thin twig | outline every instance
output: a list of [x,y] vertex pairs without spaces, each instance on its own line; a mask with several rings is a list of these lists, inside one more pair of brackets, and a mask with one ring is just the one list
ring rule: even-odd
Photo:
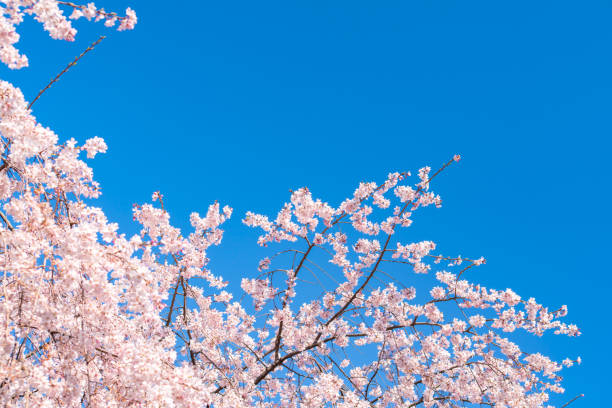
[[46,87],[42,89],[34,99],[28,106],[27,109],[31,109],[32,105],[41,97],[43,93],[51,87],[54,83],[58,81],[63,74],[64,74],[82,58],[86,54],[90,51],[94,49],[94,47],[98,45],[106,36],[101,36],[87,48],[69,64],[52,80],[49,83]]
[[579,394],[581,395],[578,395],[568,402],[560,407],[561,408],[567,407],[569,405],[576,400],[582,397],[584,397],[584,394]]
[[[101,16],[108,19],[113,18],[115,18],[120,21],[127,19],[127,17],[125,16],[119,16],[117,13],[113,12],[106,12],[102,9],[95,11],[96,15],[97,16]],[[64,1],[57,1],[57,3],[63,5],[71,7],[74,9],[82,10],[86,10],[87,8],[86,6],[74,4],[75,3]]]

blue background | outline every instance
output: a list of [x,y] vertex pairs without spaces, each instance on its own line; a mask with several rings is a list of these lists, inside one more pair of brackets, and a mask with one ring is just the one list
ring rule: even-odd
[[91,163],[105,193],[98,203],[129,235],[137,230],[131,219],[131,204],[149,201],[152,191],[162,190],[176,224],[186,226],[190,211],[204,212],[213,200],[233,206],[236,212],[221,247],[210,251],[212,271],[234,281],[254,274],[257,234],[239,223],[247,209],[273,215],[289,197],[289,189],[307,186],[318,196],[336,206],[362,180],[382,181],[389,171],[415,170],[424,165],[436,167],[458,152],[464,159],[437,179],[433,187],[444,199],[443,208],[416,217],[417,238],[433,239],[445,255],[486,256],[488,264],[471,272],[469,278],[500,289],[508,287],[554,308],[567,303],[569,316],[584,332],[578,340],[549,336],[529,341],[544,353],[556,358],[583,356],[583,365],[563,371],[567,393],[554,401],[558,406],[581,392],[587,395],[571,407],[603,407],[610,368],[610,250],[610,142],[612,6],[606,1],[342,1],[181,1],[107,0],[97,5],[121,12],[130,5],[140,17],[135,31],[121,33],[79,20],[76,43],[53,41],[35,21],[24,22],[19,48],[29,56],[31,67],[17,72],[0,67],[1,77],[21,87],[28,100],[102,32],[110,36],[49,90],[34,106],[35,115],[64,139],[102,136],[110,151]]

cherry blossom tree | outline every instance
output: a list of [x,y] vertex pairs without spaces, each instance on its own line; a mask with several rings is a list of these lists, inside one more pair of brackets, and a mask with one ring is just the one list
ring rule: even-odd
[[[511,333],[540,336],[548,331],[572,337],[581,334],[575,325],[561,322],[567,311],[565,305],[552,310],[509,289],[495,290],[467,280],[468,270],[485,263],[485,259],[438,255],[434,241],[410,242],[403,237],[421,208],[441,205],[441,198],[429,189],[436,176],[461,159],[457,154],[433,174],[428,166],[416,173],[392,173],[382,182],[364,182],[337,207],[315,198],[308,188],[296,189],[274,218],[248,211],[241,222],[261,232],[257,244],[270,249],[269,257],[253,261],[254,271],[240,283],[244,293],[237,297],[226,290],[227,282],[207,268],[209,248],[222,243],[222,225],[232,216],[232,209],[213,202],[205,215],[191,214],[191,231],[185,232],[172,225],[161,194],[154,192],[151,203],[133,206],[133,219],[141,225],[141,233],[127,238],[101,209],[89,204],[101,193],[86,160],[106,151],[105,141],[98,137],[82,142],[63,140],[33,117],[32,103],[28,104],[19,88],[0,80],[0,271],[0,405],[7,407],[312,407],[364,408],[369,407],[546,407],[551,393],[563,393],[561,369],[580,362],[579,358],[556,362],[542,354],[524,352]],[[137,19],[131,8],[121,15],[88,5],[52,0],[3,0],[0,18],[0,60],[11,69],[26,67],[28,59],[16,49],[18,24],[29,14],[54,38],[72,41],[76,34],[70,19],[100,20],[121,30],[133,29]],[[433,284],[425,291],[401,283],[415,282],[427,276]],[[400,280],[390,275],[391,266],[405,270]]]

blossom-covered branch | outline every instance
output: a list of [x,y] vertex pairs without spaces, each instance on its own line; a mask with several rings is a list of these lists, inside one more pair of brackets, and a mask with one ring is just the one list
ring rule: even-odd
[[[89,3],[85,6],[63,1],[49,0],[5,0],[0,2],[0,43],[0,61],[10,68],[15,69],[26,67],[28,63],[27,57],[19,52],[15,45],[19,40],[20,36],[17,31],[17,27],[21,24],[26,15],[32,15],[36,21],[40,22],[52,38],[69,41],[74,41],[77,31],[72,25],[69,19],[77,19],[83,17],[89,20],[93,19],[97,21],[104,19],[106,27],[112,27],[119,21],[118,30],[126,30],[133,29],[137,21],[136,13],[132,9],[127,8],[125,16],[120,16],[113,12],[106,12],[102,9],[97,9],[94,3]],[[72,10],[70,16],[66,17],[60,5]]]

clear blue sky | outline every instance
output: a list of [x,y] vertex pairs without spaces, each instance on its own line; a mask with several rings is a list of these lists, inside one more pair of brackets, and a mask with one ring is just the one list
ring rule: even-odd
[[532,296],[553,307],[568,304],[570,320],[578,323],[584,334],[578,339],[547,337],[534,341],[543,351],[557,358],[582,355],[584,365],[565,371],[567,393],[556,404],[584,391],[586,396],[571,407],[607,406],[610,367],[610,318],[602,311],[610,305],[610,179],[612,84],[612,4],[602,1],[453,1],[449,0],[371,1],[188,1],[100,0],[107,10],[135,9],[140,20],[134,32],[117,33],[98,24],[79,23],[76,43],[53,41],[32,21],[25,24],[20,48],[30,56],[31,67],[14,73],[0,67],[2,77],[20,86],[29,99],[102,32],[110,36],[35,104],[35,115],[64,139],[100,136],[106,139],[110,151],[91,163],[105,193],[99,203],[127,234],[135,231],[130,212],[132,203],[147,201],[156,189],[164,193],[176,224],[185,225],[190,211],[204,211],[214,199],[234,206],[237,215],[228,228],[223,247],[211,252],[213,270],[234,281],[253,272],[256,234],[238,222],[247,209],[273,214],[288,197],[288,190],[306,185],[318,196],[336,204],[362,180],[380,180],[390,171],[415,170],[424,165],[438,166],[457,152],[465,158],[434,184],[444,199],[444,207],[417,220],[419,234],[439,243],[440,250],[450,255],[485,256],[489,262],[469,277],[496,288],[511,287],[524,297]]

